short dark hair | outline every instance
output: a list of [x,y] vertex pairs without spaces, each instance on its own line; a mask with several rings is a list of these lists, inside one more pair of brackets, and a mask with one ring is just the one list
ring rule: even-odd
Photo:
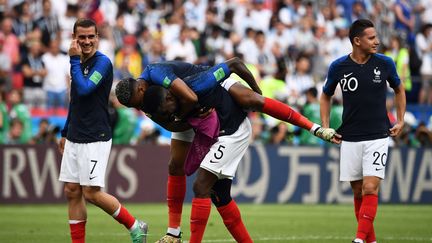
[[86,28],[94,26],[95,30],[95,33],[98,34],[98,30],[95,21],[91,20],[93,19],[83,18],[79,18],[75,23],[73,27],[73,33],[75,34],[78,27],[81,27]]
[[156,113],[159,111],[160,107],[164,101],[167,93],[168,91],[164,88],[160,86],[154,85],[150,85],[144,93],[143,104],[141,108],[145,113],[151,114],[151,115]]
[[358,19],[352,23],[350,28],[349,31],[349,38],[351,43],[353,44],[353,41],[355,37],[359,37],[363,35],[364,30],[368,28],[374,28],[374,26],[373,22],[367,19]]
[[123,105],[129,107],[129,103],[134,92],[135,87],[137,82],[134,78],[129,77],[121,80],[120,80],[116,86],[115,91],[116,96],[119,102]]

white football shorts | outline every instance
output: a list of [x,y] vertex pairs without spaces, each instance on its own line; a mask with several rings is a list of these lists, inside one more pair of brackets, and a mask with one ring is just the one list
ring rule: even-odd
[[364,176],[375,176],[384,179],[385,175],[385,168],[387,161],[388,153],[389,137],[386,138],[356,142],[342,141],[340,152],[340,181],[355,181],[363,179]]
[[89,143],[74,143],[66,139],[61,165],[59,180],[65,182],[78,183],[83,186],[95,186],[104,187],[105,183],[105,175],[109,157],[112,143],[112,140]]
[[[181,132],[172,132],[171,135],[171,139],[179,140],[181,141],[188,142],[192,142],[195,134],[196,133],[192,130],[194,129],[189,129],[189,130]],[[226,80],[221,83],[221,86],[225,88],[228,91],[232,85],[236,83],[237,81],[231,78],[227,78]]]
[[207,154],[201,163],[200,167],[216,175],[220,179],[226,178],[230,179],[234,178],[237,168],[240,162],[248,147],[252,140],[252,128],[249,120],[247,117],[240,125],[237,131],[231,135],[222,136],[218,137],[218,141],[212,146]]

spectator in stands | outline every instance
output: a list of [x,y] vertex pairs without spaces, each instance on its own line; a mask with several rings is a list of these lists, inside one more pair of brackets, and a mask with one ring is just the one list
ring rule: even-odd
[[5,17],[1,23],[1,31],[4,35],[4,39],[2,52],[6,54],[10,59],[12,63],[12,67],[13,71],[12,76],[12,88],[22,88],[22,76],[18,67],[19,62],[20,64],[21,57],[20,59],[19,41],[18,37],[13,33],[13,19],[10,17]]
[[39,123],[39,129],[37,133],[29,142],[31,144],[49,144],[54,145],[58,142],[56,136],[60,129],[61,128],[50,125],[49,120],[46,118],[42,118]]
[[415,131],[415,136],[422,146],[431,147],[432,145],[432,131],[429,130],[426,126],[425,122],[420,122]]
[[111,104],[115,110],[116,114],[116,121],[114,125],[113,134],[113,144],[130,144],[134,135],[135,131],[138,121],[137,116],[134,110],[129,109],[121,104],[120,103],[115,95],[111,93],[110,99]]
[[393,59],[396,65],[396,69],[403,84],[404,84],[407,100],[406,102],[417,103],[418,99],[418,94],[414,94],[410,92],[412,89],[411,75],[409,65],[409,53],[407,48],[403,44],[402,40],[399,36],[393,35],[390,41],[390,48],[384,53]]
[[44,108],[45,106],[45,93],[42,87],[44,79],[47,74],[47,70],[43,61],[41,57],[42,51],[42,46],[40,40],[32,40],[28,42],[29,54],[23,59],[22,64],[22,68],[24,79],[24,103],[30,107],[28,108],[35,108],[33,107]]
[[420,58],[421,62],[420,72],[422,80],[422,88],[420,92],[419,103],[424,104],[432,104],[432,23],[427,23],[422,26],[419,32],[416,36],[416,44],[418,56]]
[[289,104],[304,104],[304,100],[299,100],[304,92],[315,85],[313,78],[310,73],[310,58],[304,55],[302,55],[297,58],[295,66],[295,71],[287,75],[286,80],[286,85],[288,101]]
[[413,7],[408,0],[396,0],[394,4],[395,19],[394,26],[395,29],[398,34],[402,38],[402,42],[405,43],[412,44],[414,41],[415,16],[413,13]]
[[[21,132],[19,134],[19,143],[23,144],[28,143],[32,136],[32,124],[30,112],[27,106],[22,103],[22,97],[21,92],[15,89],[12,89],[8,97],[8,101],[10,109],[9,112],[9,116],[11,120],[18,119],[22,125],[22,129],[19,129]],[[15,137],[18,133],[16,130],[19,128],[15,128],[15,131],[12,131]],[[15,125],[18,126],[20,125]],[[11,128],[12,130],[12,125]]]
[[24,127],[22,121],[17,118],[10,120],[10,128],[7,141],[7,144],[25,144],[29,141],[24,141],[21,139],[23,134]]
[[39,18],[36,21],[36,22],[35,28],[38,28],[41,32],[42,36],[41,40],[45,47],[48,47],[51,41],[57,39],[57,41],[60,37],[60,29],[59,22],[57,14],[53,12],[51,1],[52,0],[43,0],[42,3],[43,11],[43,15]]
[[10,124],[8,112],[5,97],[5,93],[4,91],[0,91],[0,144],[6,144],[7,142],[9,131],[9,126]]
[[190,38],[189,33],[189,28],[185,26],[183,26],[180,31],[180,34],[178,39],[177,39],[172,43],[167,46],[166,52],[166,56],[167,60],[180,60],[191,63],[195,63],[197,60],[197,56],[194,45],[193,44]]
[[139,76],[142,72],[143,68],[143,57],[137,48],[137,43],[135,35],[126,35],[123,39],[123,45],[121,49],[117,52],[115,56],[114,65],[115,69],[125,71],[133,77]]
[[12,61],[9,55],[8,55],[4,52],[3,51],[4,47],[3,49],[5,39],[4,35],[0,32],[0,92],[5,91],[9,91],[11,88],[11,81],[10,77],[12,73]]
[[45,77],[43,83],[43,90],[45,91],[46,99],[46,107],[48,110],[49,114],[59,114],[60,110],[57,109],[67,109],[68,99],[67,90],[69,86],[70,78],[69,74],[70,70],[69,57],[65,54],[60,51],[60,42],[56,39],[50,41],[49,48],[47,52],[42,55],[42,62],[44,63],[47,75]]
[[[312,88],[307,89],[305,93],[306,99],[306,103],[303,107],[303,109],[301,113],[310,120],[315,123],[320,123],[320,110],[318,98],[318,92],[316,88],[314,87],[310,87]],[[299,141],[300,145],[318,145],[322,144],[321,141],[314,136],[310,136],[309,134],[304,132],[304,130],[301,130],[300,133]]]

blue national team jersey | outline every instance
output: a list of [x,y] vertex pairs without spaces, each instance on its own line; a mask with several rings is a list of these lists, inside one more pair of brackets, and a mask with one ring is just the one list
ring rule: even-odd
[[181,79],[198,95],[207,93],[217,85],[230,76],[230,72],[228,66],[224,63],[212,67],[197,65],[179,61],[166,61],[168,62],[149,64],[138,79],[142,79],[152,85],[157,85],[169,88],[172,82],[177,78]]
[[112,64],[108,57],[98,51],[93,56],[84,63],[80,63],[80,56],[74,56],[70,57],[71,69],[71,79],[72,77],[70,96],[70,105],[66,123],[61,135],[76,143],[87,143],[101,141],[107,141],[111,139],[112,135],[111,127],[109,122],[108,107],[108,101],[113,79],[113,69]]
[[343,96],[343,106],[342,125],[337,129],[345,141],[360,141],[377,139],[389,136],[390,122],[387,115],[386,105],[387,81],[392,88],[398,87],[401,82],[397,73],[395,65],[392,59],[381,54],[375,54],[364,64],[357,64],[347,55],[336,60],[330,65],[326,82],[323,88],[323,92],[329,96],[333,95],[336,87],[339,83]]
[[246,118],[247,114],[233,99],[226,89],[221,86],[222,85],[218,85],[205,95],[198,95],[199,102],[202,106],[207,107],[215,108],[220,122],[220,136],[230,135],[237,131],[240,125],[244,120]]

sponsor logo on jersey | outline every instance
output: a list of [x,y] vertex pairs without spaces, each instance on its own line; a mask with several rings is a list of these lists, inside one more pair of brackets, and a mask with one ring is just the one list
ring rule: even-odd
[[167,77],[165,77],[162,84],[164,86],[162,87],[168,88],[171,83],[171,80]]
[[379,67],[375,67],[374,72],[374,79],[372,81],[375,83],[381,83],[381,80],[382,82],[380,75],[381,75],[381,71],[377,68]]
[[94,71],[92,75],[91,75],[89,79],[96,85],[99,83],[102,78],[102,76],[98,71]]
[[86,66],[83,72],[84,76],[87,76],[89,72],[89,68],[90,67]]
[[352,75],[354,73],[352,72],[348,74],[343,74],[344,78],[346,78]]
[[225,76],[225,72],[224,72],[223,68],[220,68],[216,70],[213,74],[217,81],[218,81],[222,80]]

